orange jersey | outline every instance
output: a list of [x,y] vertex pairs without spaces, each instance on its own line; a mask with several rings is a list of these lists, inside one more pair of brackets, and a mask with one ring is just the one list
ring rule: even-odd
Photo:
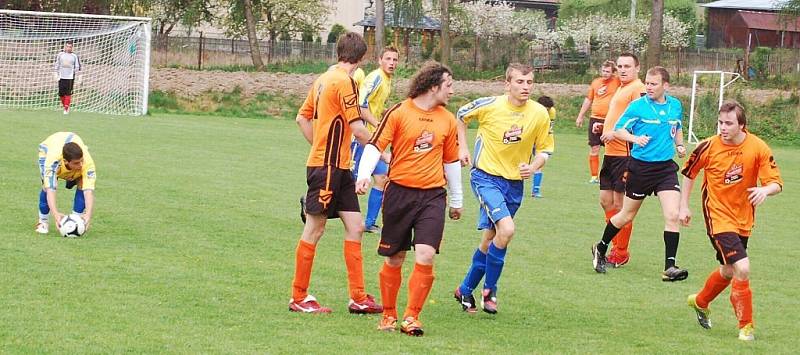
[[602,120],[606,117],[611,99],[619,88],[621,84],[617,76],[613,76],[609,79],[597,78],[592,81],[586,96],[588,99],[592,101],[590,117]]
[[307,167],[331,166],[342,169],[349,169],[351,162],[351,152],[350,143],[352,139],[351,122],[361,119],[361,113],[357,102],[358,94],[357,87],[354,81],[344,69],[336,68],[321,75],[313,84],[306,99],[299,112],[301,116],[313,121],[313,133],[312,146],[307,161]]
[[737,146],[725,145],[718,135],[705,140],[697,146],[685,164],[681,174],[693,179],[704,169],[704,175],[702,187],[702,205],[708,233],[713,235],[725,232],[733,232],[743,236],[749,236],[754,225],[755,210],[748,199],[749,193],[746,189],[757,186],[757,179],[762,186],[773,183],[783,184],[778,167],[767,144],[755,135],[748,133],[743,143]]
[[[610,100],[607,114],[605,119],[605,123],[603,129],[603,134],[613,130],[614,127],[631,102],[646,94],[645,85],[638,78],[626,84],[622,84]],[[617,139],[615,139],[605,144],[605,156],[630,156],[629,146],[627,142]]]
[[429,111],[425,111],[417,107],[411,99],[407,99],[395,105],[386,112],[370,142],[383,152],[390,144],[392,148],[392,157],[388,173],[389,180],[406,187],[425,189],[444,187],[446,183],[443,164],[458,161],[457,126],[455,116],[440,105]]

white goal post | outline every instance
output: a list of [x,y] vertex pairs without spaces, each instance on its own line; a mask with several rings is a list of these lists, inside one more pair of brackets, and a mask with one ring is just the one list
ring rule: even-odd
[[145,115],[148,109],[151,33],[150,18],[0,10],[0,107],[35,109],[59,109],[58,82],[54,76],[56,72],[56,57],[67,42],[73,43],[73,52],[78,56],[81,68],[75,79],[73,92],[72,107],[77,111],[122,115]]
[[[718,108],[722,106],[724,99],[724,88],[728,86],[740,78],[741,78],[741,75],[737,73],[720,71],[694,71],[693,75],[692,84],[691,99],[689,115],[688,143],[696,144],[700,141],[697,137],[693,129],[694,128],[695,108],[695,102],[697,94],[697,81],[698,75],[709,74],[714,74],[719,75],[719,101]],[[725,81],[726,75],[730,75],[731,79],[727,82]]]

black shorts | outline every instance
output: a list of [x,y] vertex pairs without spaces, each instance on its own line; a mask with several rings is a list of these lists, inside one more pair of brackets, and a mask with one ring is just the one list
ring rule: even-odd
[[74,79],[60,79],[58,89],[59,87],[59,91],[58,95],[61,96],[67,96],[72,95],[73,87],[74,83]]
[[305,210],[306,214],[315,215],[325,214],[329,218],[339,218],[338,212],[360,212],[360,208],[357,196],[355,192],[355,184],[351,171],[330,166],[324,166],[322,167],[307,167],[307,181],[308,187],[306,198]]
[[748,238],[732,232],[724,232],[709,237],[709,239],[716,252],[716,258],[720,263],[722,265],[731,265],[738,261],[747,257],[746,249],[747,249]]
[[680,191],[680,186],[678,180],[677,172],[679,168],[677,164],[672,160],[660,162],[646,162],[631,157],[628,168],[625,192],[626,196],[635,200],[641,200],[649,195],[668,190]]
[[437,253],[442,240],[445,220],[446,192],[444,188],[423,189],[409,188],[389,181],[384,191],[383,208],[383,219],[384,223],[378,248],[378,254],[384,256],[392,256],[402,251],[410,250],[412,245],[421,244],[429,245],[435,248]]
[[626,156],[610,156],[606,155],[603,159],[602,167],[599,176],[600,184],[600,190],[612,190],[618,192],[625,192],[625,177],[630,157]]
[[[588,146],[601,146],[605,144],[600,139],[602,132],[604,120],[595,118],[590,118],[587,130],[588,134]],[[593,133],[592,129],[595,123],[599,123],[601,124],[597,133]]]

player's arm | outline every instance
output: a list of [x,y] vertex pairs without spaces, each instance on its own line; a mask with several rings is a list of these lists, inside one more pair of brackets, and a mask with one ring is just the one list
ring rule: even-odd
[[443,158],[445,177],[447,182],[449,199],[449,218],[453,220],[460,220],[463,210],[463,189],[461,169],[461,162],[459,158],[460,153],[459,146],[459,128],[458,124],[461,120],[454,120],[456,124],[450,126],[450,131],[446,137],[444,143]]
[[314,97],[316,96],[314,86],[312,85],[307,96],[296,117],[296,122],[302,134],[309,144],[312,144],[313,140],[313,124],[312,120],[315,110],[315,102]]
[[363,119],[374,127],[378,127],[378,120],[372,113],[369,107],[369,100],[375,95],[381,79],[379,75],[375,75],[373,74],[364,79],[359,88],[359,104],[361,108]]
[[540,125],[537,129],[536,139],[534,145],[535,156],[530,164],[520,164],[520,171],[522,179],[527,179],[535,172],[541,169],[547,162],[554,151],[554,140],[551,133],[549,123],[545,125]]
[[771,150],[767,147],[760,154],[758,170],[758,175],[761,186],[748,188],[749,194],[748,198],[753,206],[757,206],[764,202],[768,196],[772,196],[782,192],[782,188],[783,182],[780,176],[779,170],[772,154]]
[[614,139],[619,139],[628,142],[636,144],[643,147],[649,142],[650,138],[649,136],[637,136],[632,133],[639,118],[634,113],[635,106],[632,104],[625,110],[614,127],[613,132]]
[[90,227],[93,214],[95,197],[94,193],[96,182],[96,168],[90,153],[88,150],[84,150],[84,163],[81,180],[81,188],[84,192],[85,206],[85,210],[82,216],[85,222],[87,231]]
[[350,122],[350,127],[352,131],[355,138],[362,146],[367,144],[371,136],[370,132],[367,129],[363,121],[359,119],[360,120],[355,120]]
[[686,153],[686,149],[684,143],[682,135],[682,129],[678,128],[675,135],[674,140],[675,147],[677,152],[678,152],[679,157],[681,158],[685,157]]
[[457,131],[459,150],[459,159],[462,166],[467,166],[471,164],[470,154],[466,137],[467,124],[472,118],[476,118],[484,105],[493,101],[492,98],[479,98],[463,106],[458,110],[456,115],[457,119]]
[[95,199],[94,194],[94,190],[84,190],[85,207],[85,211],[83,217],[86,227],[87,232],[90,227],[93,214],[94,204]]
[[391,144],[394,134],[395,128],[393,110],[389,110],[384,116],[379,125],[374,135],[368,141],[364,142],[364,150],[358,165],[358,169],[356,177],[356,193],[363,194],[367,192],[371,181],[371,177],[379,159],[381,158],[381,153]]
[[576,120],[576,126],[578,127],[582,127],[584,119],[584,117],[586,113],[590,109],[592,102],[592,100],[587,97],[586,97],[583,102]]
[[362,106],[362,117],[366,122],[370,124],[374,127],[378,127],[378,122],[377,118],[374,117],[370,109],[368,103],[366,107]]
[[689,205],[690,196],[695,182],[695,179],[684,176],[681,186],[681,194],[679,208],[679,221],[685,226],[689,226],[691,219],[692,214]]
[[54,78],[56,81],[60,80],[60,71],[59,73],[60,65],[60,59],[61,53],[59,53],[58,55],[57,53],[56,59],[54,65]]

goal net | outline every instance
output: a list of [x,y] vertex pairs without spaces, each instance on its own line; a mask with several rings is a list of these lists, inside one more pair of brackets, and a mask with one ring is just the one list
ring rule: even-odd
[[[690,109],[689,114],[688,143],[696,144],[706,137],[718,133],[717,123],[718,111],[724,101],[725,95],[725,89],[742,76],[737,73],[718,71],[694,71],[693,76]],[[701,79],[712,79],[707,81]],[[698,135],[703,138],[698,139]]]
[[79,58],[80,68],[74,83],[71,110],[122,115],[142,115],[147,113],[150,42],[150,18],[145,18],[0,10],[0,106],[16,108],[49,109],[59,109],[58,82],[56,76],[56,58],[67,42],[73,43],[73,51]]

